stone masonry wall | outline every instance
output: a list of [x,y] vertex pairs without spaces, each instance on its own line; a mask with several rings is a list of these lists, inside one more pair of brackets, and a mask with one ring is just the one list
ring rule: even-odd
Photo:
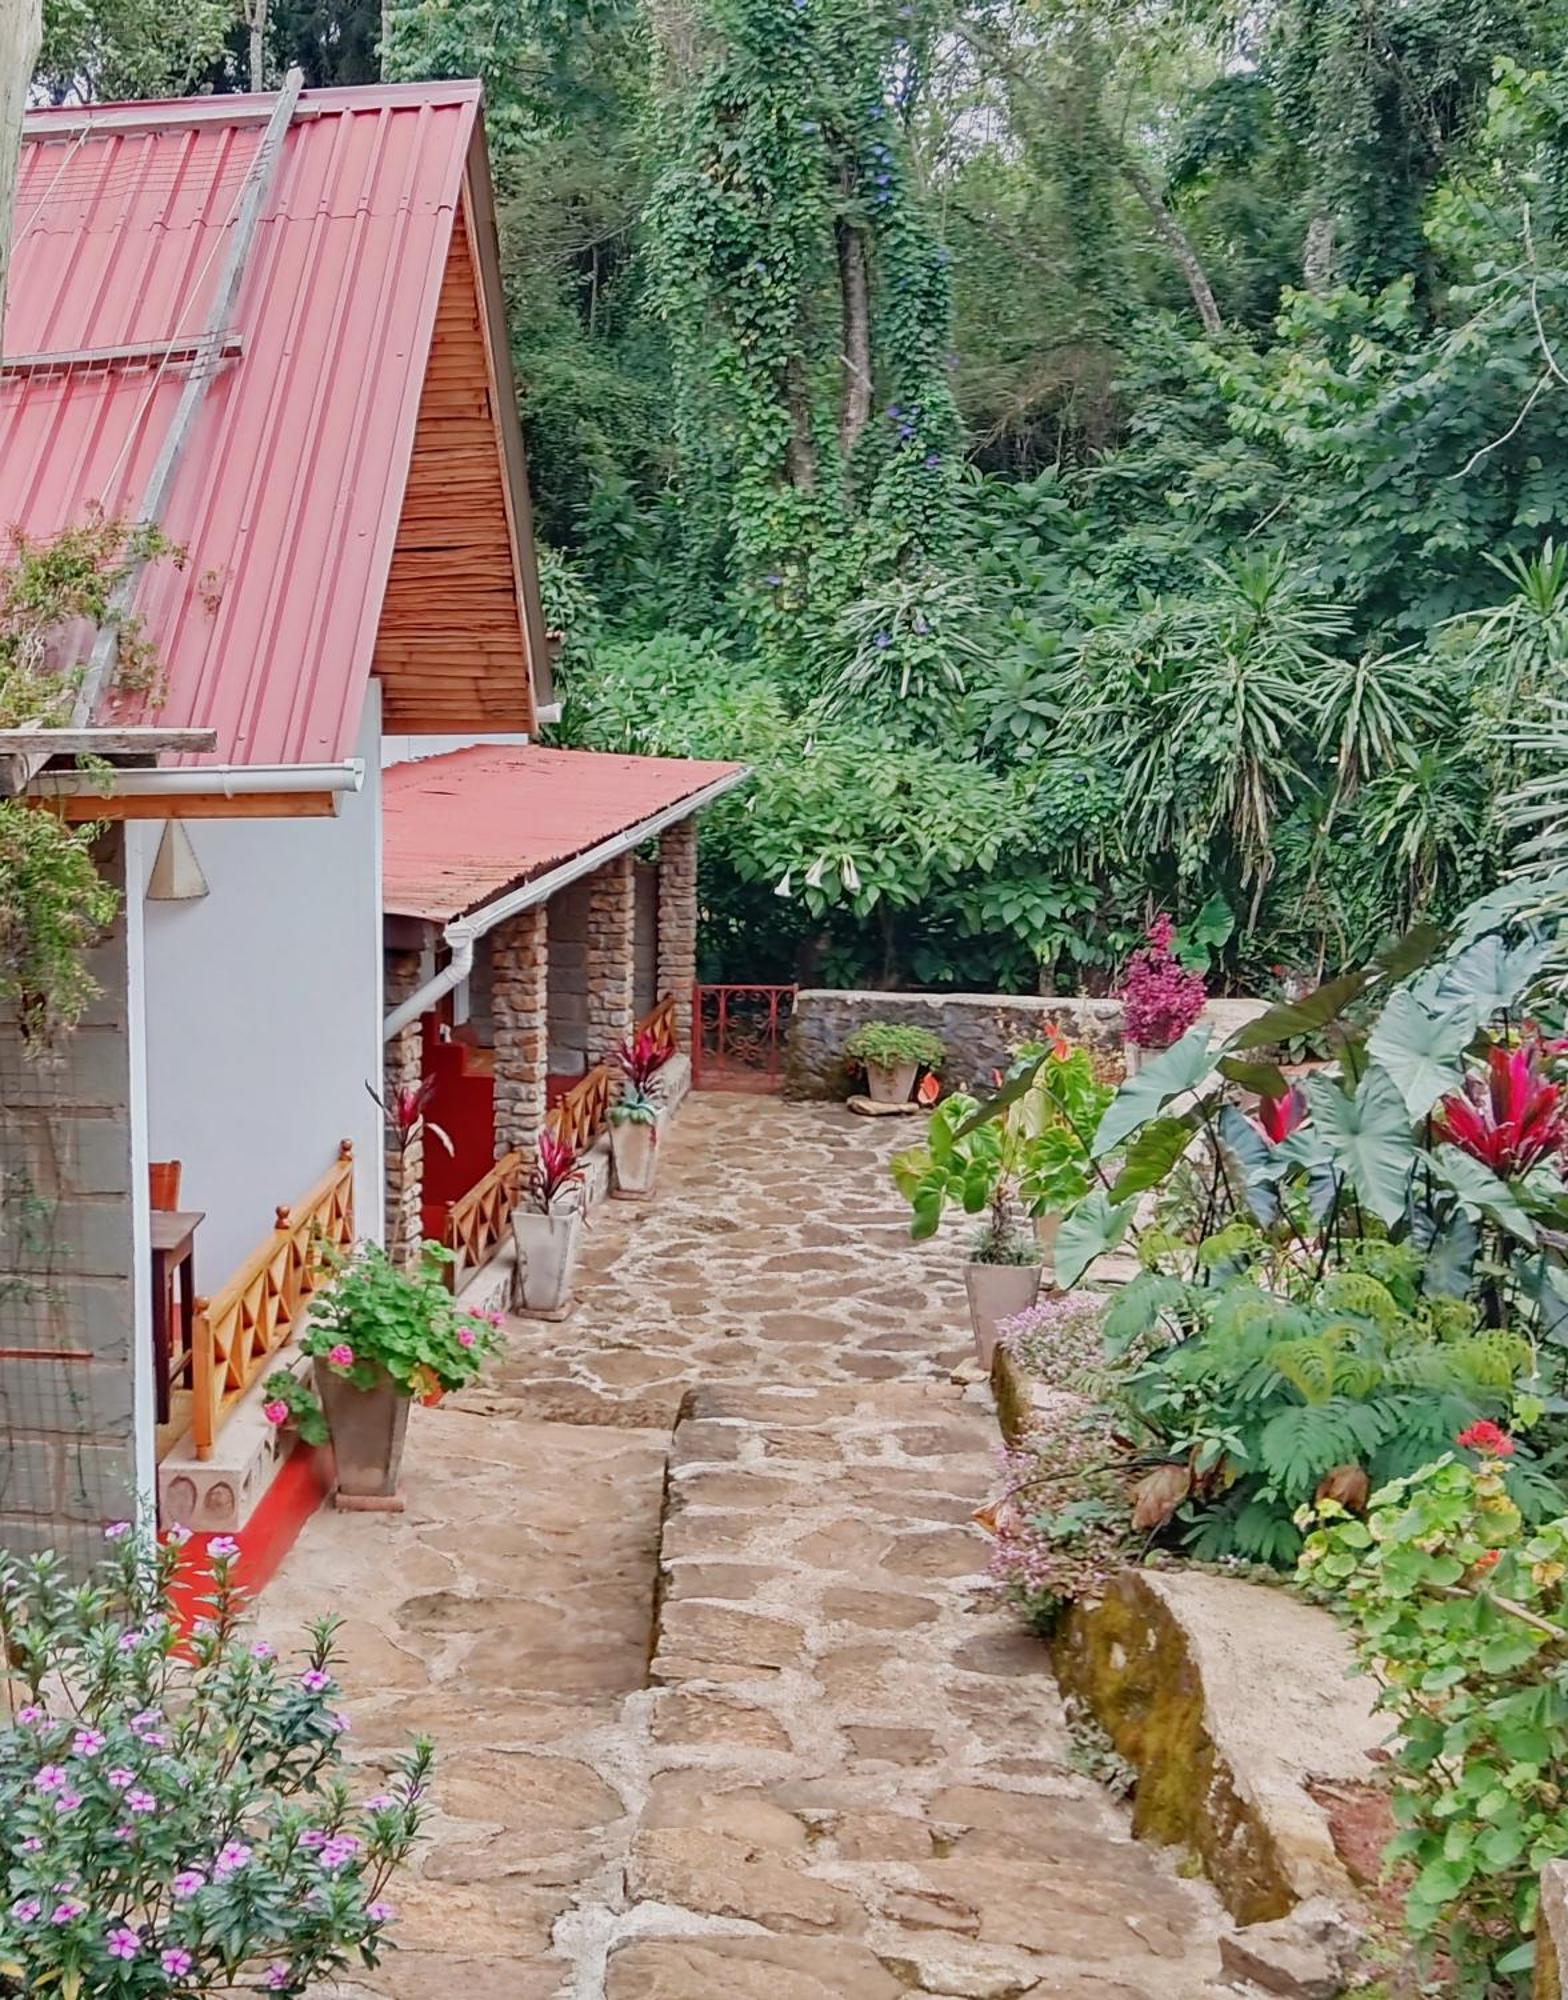
[[856,1028],[870,1021],[886,1021],[929,1029],[940,1037],[948,1051],[942,1079],[949,1088],[981,1092],[989,1087],[993,1070],[1006,1063],[1011,1047],[1057,1029],[1074,1041],[1109,1050],[1121,1049],[1123,1010],[1119,1000],[1020,995],[880,992],[814,989],[796,995],[786,1050],[786,1091],[796,1097],[846,1097],[856,1082],[844,1059],[844,1045]]
[[606,1060],[627,1034],[634,1020],[633,991],[635,956],[635,906],[633,858],[629,852],[602,866],[590,876],[587,977],[587,1052],[590,1065]]
[[697,969],[698,888],[697,869],[697,820],[692,817],[666,829],[661,836],[659,853],[658,994],[674,993],[677,1001],[677,1021],[685,1023]]
[[[89,968],[101,991],[55,1058],[35,1063],[23,1051],[14,1007],[0,1010],[0,1545],[24,1552],[55,1546],[81,1566],[101,1553],[101,1524],[131,1516],[136,1498],[133,1399],[134,1276],[128,945],[124,912],[90,957]],[[101,870],[124,894],[124,834],[116,831],[101,850]]]
[[[389,1132],[385,1158],[385,1230],[387,1251],[393,1263],[411,1268],[418,1260],[422,1237],[421,1211],[424,1139],[420,1128],[400,1153]],[[422,1020],[417,1016],[385,1045],[383,1099],[388,1108],[395,1106],[400,1092],[419,1089],[423,1075]],[[384,979],[387,1012],[415,993],[421,981],[423,958],[418,951],[397,951],[387,954]]]
[[526,910],[498,926],[491,934],[492,1010],[494,1025],[494,1120],[497,1157],[510,1149],[530,1150],[545,1119],[549,999],[549,934],[546,904]]
[[569,884],[550,898],[548,908],[549,992],[548,1005],[549,1074],[559,1077],[578,1077],[588,1069],[587,975],[590,884],[585,878]]

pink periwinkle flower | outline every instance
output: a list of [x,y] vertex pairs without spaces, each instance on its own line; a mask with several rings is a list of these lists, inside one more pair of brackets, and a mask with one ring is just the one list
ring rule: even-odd
[[365,1913],[368,1920],[376,1924],[383,1924],[392,1920],[395,1914],[394,1906],[382,1899],[367,1904]]
[[87,1905],[80,1899],[65,1897],[55,1907],[50,1915],[50,1924],[57,1927],[63,1927],[85,1912]]
[[307,1692],[322,1693],[332,1685],[332,1675],[322,1668],[311,1668],[302,1672],[299,1677],[299,1683]]
[[144,1633],[137,1629],[133,1628],[124,1631],[120,1634],[116,1642],[117,1648],[121,1653],[127,1653],[135,1650],[145,1637]]
[[348,1715],[340,1711],[336,1711],[329,1714],[327,1718],[328,1724],[334,1734],[341,1735],[349,1732],[351,1728],[351,1720]]
[[266,1969],[261,1982],[265,1988],[271,1990],[281,1990],[287,1987],[290,1982],[290,1975],[287,1967],[281,1963],[274,1963]]
[[252,1848],[242,1841],[230,1840],[221,1848],[214,1863],[213,1873],[215,1880],[222,1880],[246,1866],[252,1858]]
[[44,1841],[40,1836],[31,1835],[24,1838],[20,1843],[21,1852],[30,1853],[41,1852],[44,1846]]
[[185,1525],[176,1523],[168,1528],[165,1535],[165,1540],[168,1545],[176,1547],[183,1547],[191,1540],[193,1531]]
[[232,1537],[224,1535],[211,1538],[207,1545],[207,1553],[210,1560],[216,1563],[227,1563],[238,1557],[240,1551],[238,1542]]
[[60,1791],[52,1801],[57,1814],[63,1816],[75,1811],[82,1804],[82,1795],[69,1787]]
[[10,1915],[15,1922],[25,1925],[36,1922],[42,1913],[42,1905],[36,1897],[23,1897],[14,1902],[10,1908]]
[[327,1358],[332,1367],[347,1369],[354,1364],[354,1350],[350,1344],[340,1342],[330,1348]]
[[282,1426],[289,1418],[289,1404],[279,1399],[273,1399],[262,1406],[262,1415],[267,1422],[275,1426]]
[[106,1942],[109,1953],[114,1958],[127,1961],[136,1957],[139,1947],[139,1940],[136,1932],[124,1926],[119,1926],[109,1931]]
[[206,1884],[206,1877],[197,1869],[186,1869],[179,1872],[173,1879],[171,1886],[171,1893],[176,1900],[186,1900],[198,1893]]
[[104,1531],[104,1538],[110,1542],[117,1542],[128,1536],[132,1530],[131,1522],[125,1521],[118,1521],[107,1526]]
[[361,1846],[359,1839],[347,1834],[338,1834],[326,1842],[320,1850],[319,1859],[323,1868],[329,1871],[336,1871],[351,1862]]
[[275,1658],[275,1649],[267,1642],[259,1639],[250,1646],[250,1656],[255,1660],[265,1662]]
[[298,1844],[302,1850],[313,1851],[323,1848],[330,1837],[323,1830],[315,1828],[306,1828],[299,1834]]
[[389,1794],[381,1793],[368,1798],[364,1803],[363,1810],[368,1813],[374,1813],[392,1809],[398,1802]]
[[107,1782],[111,1788],[122,1791],[129,1789],[135,1782],[135,1773],[124,1767],[113,1767],[107,1774]]
[[48,1795],[62,1790],[67,1784],[66,1774],[58,1765],[46,1764],[36,1774],[33,1781],[34,1788],[41,1793]]
[[161,1953],[160,1964],[165,1975],[171,1978],[183,1977],[191,1971],[194,1962],[190,1952],[181,1947],[172,1947]]
[[30,1702],[18,1710],[16,1719],[19,1726],[31,1726],[46,1722],[48,1718],[43,1706]]
[[71,1745],[73,1754],[86,1758],[96,1756],[105,1746],[107,1739],[103,1733],[91,1727],[83,1727],[76,1732]]
[[148,1815],[157,1811],[157,1801],[155,1796],[144,1788],[138,1787],[128,1791],[125,1795],[125,1805],[127,1810],[134,1815]]
[[114,1829],[113,1838],[117,1841],[123,1843],[134,1841],[137,1837],[137,1830],[133,1825],[123,1824]]

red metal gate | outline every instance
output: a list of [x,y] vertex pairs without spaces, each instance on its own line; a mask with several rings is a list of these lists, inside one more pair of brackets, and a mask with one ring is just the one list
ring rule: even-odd
[[693,1088],[764,1093],[782,1088],[784,1040],[797,988],[793,985],[697,984],[693,989],[690,1048]]

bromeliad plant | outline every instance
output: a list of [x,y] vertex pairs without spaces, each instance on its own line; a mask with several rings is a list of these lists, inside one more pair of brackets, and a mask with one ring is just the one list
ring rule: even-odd
[[1457,1436],[1464,1456],[1449,1454],[1375,1493],[1364,1521],[1330,1501],[1302,1517],[1312,1531],[1299,1559],[1301,1580],[1331,1601],[1348,1625],[1360,1666],[1379,1682],[1378,1704],[1390,1717],[1396,1835],[1385,1858],[1412,1871],[1404,1903],[1407,1927],[1426,1953],[1446,1952],[1469,1999],[1531,1991],[1539,1876],[1543,1863],[1568,1851],[1568,1518],[1531,1523],[1519,1489],[1515,1442],[1497,1426],[1483,1421]]
[[384,1892],[419,1830],[432,1761],[429,1743],[416,1741],[379,1794],[356,1800],[344,1776],[331,1619],[316,1625],[302,1660],[288,1665],[242,1624],[242,1598],[232,1579],[235,1546],[218,1538],[209,1544],[214,1580],[201,1623],[183,1638],[170,1599],[184,1531],[157,1547],[124,1524],[108,1529],[110,1554],[83,1586],[50,1554],[27,1562],[0,1554],[0,1616],[7,1666],[0,1730],[0,1844],[6,1876],[0,1904],[0,1993],[89,2000],[188,2000],[235,1991],[301,1996],[381,1959],[394,1911]]

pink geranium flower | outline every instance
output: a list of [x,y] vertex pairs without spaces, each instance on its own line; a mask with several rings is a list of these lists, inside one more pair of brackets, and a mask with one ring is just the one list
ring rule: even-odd
[[285,1401],[275,1399],[264,1404],[262,1411],[265,1420],[275,1426],[282,1426],[289,1418],[289,1406]]
[[354,1351],[351,1345],[341,1342],[332,1346],[329,1350],[327,1359],[334,1368],[347,1369],[354,1364]]

